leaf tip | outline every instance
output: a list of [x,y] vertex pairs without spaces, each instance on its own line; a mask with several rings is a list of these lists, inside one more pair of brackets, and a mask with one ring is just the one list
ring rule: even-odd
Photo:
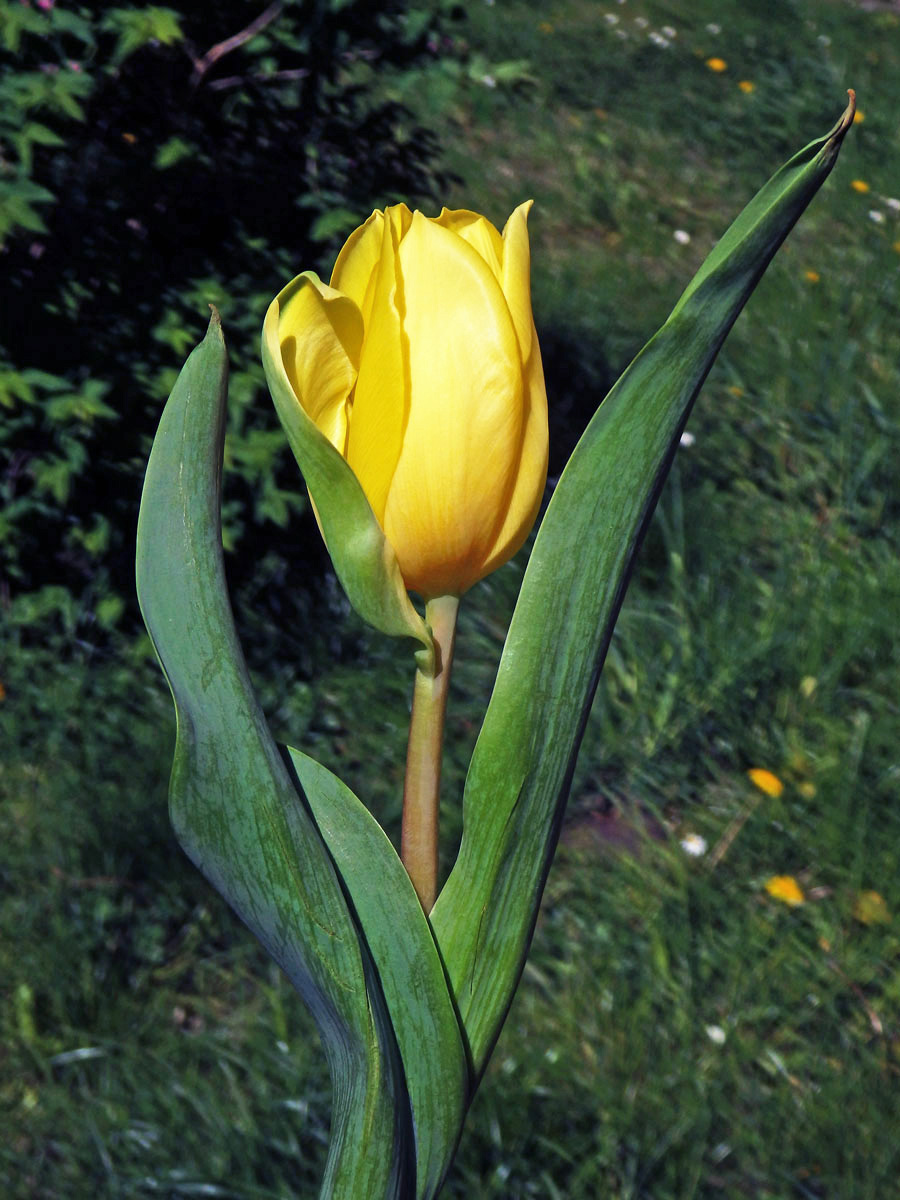
[[846,133],[853,123],[857,109],[856,93],[854,89],[847,88],[848,103],[837,124],[829,136],[828,140],[831,147],[838,148]]
[[206,336],[212,335],[224,342],[224,333],[222,327],[221,317],[217,308],[214,304],[209,303],[209,306],[211,314]]

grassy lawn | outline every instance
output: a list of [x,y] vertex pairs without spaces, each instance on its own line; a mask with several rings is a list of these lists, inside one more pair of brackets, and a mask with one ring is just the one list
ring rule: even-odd
[[[784,159],[834,124],[853,85],[862,114],[830,179],[784,247],[732,333],[701,395],[640,558],[590,719],[565,829],[523,983],[471,1113],[447,1197],[635,1198],[744,1197],[892,1200],[900,1173],[900,779],[898,694],[900,597],[900,16],[835,0],[772,4],[474,0],[460,34],[472,47],[464,70],[423,80],[417,102],[442,139],[456,182],[446,203],[480,209],[501,225],[517,202],[532,195],[533,300],[558,431],[550,471],[556,475],[599,397],[661,322],[727,223]],[[0,1144],[0,1191],[14,1200],[211,1196],[256,1200],[315,1195],[328,1138],[329,1084],[313,1028],[290,988],[181,854],[167,825],[164,796],[173,734],[168,700],[144,645],[114,655],[11,647],[2,669],[6,734],[0,770],[0,1089],[6,1129]],[[410,671],[395,649],[346,615],[334,627],[340,656],[299,674],[302,635],[285,631],[281,663],[259,679],[274,732],[336,768],[393,833],[397,831]],[[448,862],[460,833],[457,801],[521,574],[520,560],[474,590],[463,608],[448,730],[444,829]],[[803,900],[790,905],[765,887],[776,876],[793,877]],[[747,774],[757,767],[778,778],[764,791]]]

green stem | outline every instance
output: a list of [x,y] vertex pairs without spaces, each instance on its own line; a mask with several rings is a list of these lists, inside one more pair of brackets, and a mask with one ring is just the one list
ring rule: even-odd
[[429,913],[437,897],[439,801],[443,729],[454,646],[459,597],[448,595],[430,599],[426,605],[426,620],[432,631],[435,647],[434,674],[425,673],[420,667],[416,670],[405,779],[401,841],[401,857],[425,912]]

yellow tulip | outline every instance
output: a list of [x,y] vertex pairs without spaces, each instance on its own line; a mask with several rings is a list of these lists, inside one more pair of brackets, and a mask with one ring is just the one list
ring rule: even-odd
[[482,216],[465,210],[445,210],[432,219],[401,204],[377,211],[351,235],[337,258],[329,287],[310,273],[278,310],[277,337],[285,372],[301,407],[352,468],[398,561],[405,586],[425,598],[462,593],[517,552],[534,523],[546,480],[548,445],[546,392],[530,300],[530,255],[527,228],[528,201],[513,212],[502,234]]

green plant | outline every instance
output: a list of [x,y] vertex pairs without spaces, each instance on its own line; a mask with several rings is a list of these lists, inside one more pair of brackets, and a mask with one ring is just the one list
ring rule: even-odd
[[[446,1175],[468,1103],[490,1055],[523,968],[591,700],[634,556],[691,406],[725,336],[779,246],[830,171],[856,108],[852,102],[833,131],[798,153],[754,198],[709,256],[666,322],[607,397],[578,446],[556,490],[536,541],[467,781],[461,853],[433,909],[424,913],[404,869],[376,821],[340,779],[299,750],[278,751],[253,692],[228,605],[222,561],[220,470],[228,366],[218,316],[180,375],[160,427],[149,464],[139,527],[138,584],[143,610],[175,700],[180,726],[170,796],[172,819],[183,846],[283,967],[309,1005],[322,1034],[335,1085],[335,1120],[322,1195],[435,1196]],[[335,566],[357,608],[367,613],[397,605],[393,553],[349,466],[311,422],[286,418],[292,445],[312,479]],[[288,385],[270,371],[278,405],[286,408]],[[441,662],[420,652],[419,670],[436,674]]]

